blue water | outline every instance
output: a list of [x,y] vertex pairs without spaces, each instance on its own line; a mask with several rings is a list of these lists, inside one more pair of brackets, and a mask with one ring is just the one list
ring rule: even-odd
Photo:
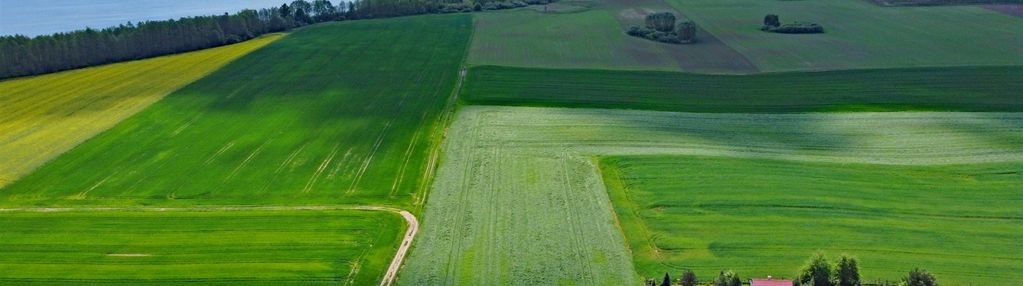
[[218,15],[226,12],[233,13],[246,8],[257,9],[278,6],[291,0],[0,0],[0,35],[22,34],[28,36],[32,36],[83,29],[87,27],[102,28],[119,25],[130,21],[134,23],[139,21],[175,19],[188,16],[211,15]]

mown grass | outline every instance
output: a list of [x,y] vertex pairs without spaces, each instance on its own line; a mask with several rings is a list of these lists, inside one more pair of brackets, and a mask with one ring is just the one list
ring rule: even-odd
[[281,34],[265,36],[238,44],[181,54],[44,75],[0,81],[0,163],[0,188],[80,143],[113,126],[176,90],[211,73],[228,63],[280,38]]
[[400,239],[404,223],[400,217],[392,213],[356,211],[281,211],[150,212],[120,211],[43,213],[7,212],[0,216],[0,285],[69,285],[102,284],[159,285],[191,284],[212,285],[373,285],[380,280]]
[[746,112],[769,113],[851,111],[1023,111],[1023,81],[1023,67],[972,67],[859,70],[804,73],[775,73],[751,75],[705,75],[673,72],[537,69],[484,66],[471,68],[460,99],[471,104],[639,109],[698,112]]
[[907,166],[826,163],[716,157],[669,156],[602,157],[600,165],[623,230],[629,241],[637,271],[641,276],[652,277],[668,272],[678,275],[684,269],[693,269],[703,280],[709,280],[721,270],[734,269],[745,277],[792,277],[813,252],[822,251],[832,259],[843,253],[858,257],[864,280],[897,280],[911,268],[922,267],[935,273],[943,285],[1014,285],[1023,278],[1020,273],[1023,259],[1023,212],[1018,203],[1023,197],[1018,188],[1023,184],[1023,164],[1018,162],[965,165]]
[[304,28],[237,61],[175,93],[142,112],[72,150],[2,190],[0,205],[95,205],[148,204],[181,205],[204,204],[375,204],[410,206],[422,201],[428,177],[428,155],[440,139],[439,117],[455,85],[471,29],[471,19],[463,14],[333,23]]
[[[1006,65],[1023,65],[1023,37],[1019,37],[1019,32],[1023,27],[1023,19],[988,10],[978,6],[914,7],[891,8],[878,6],[866,1],[827,0],[815,1],[704,0],[665,0],[696,22],[699,26],[745,56],[762,71],[818,70],[939,66]],[[783,22],[804,21],[820,23],[825,29],[825,34],[807,34],[789,35],[761,32],[759,28],[766,14],[778,14]]]
[[[601,109],[463,106],[449,130],[442,163],[425,209],[422,232],[398,282],[403,285],[484,285],[507,284],[532,285],[570,284],[585,285],[635,285],[650,272],[635,274],[626,241],[618,230],[614,212],[593,157],[648,155],[709,155],[742,158],[763,158],[797,160],[813,167],[816,162],[828,162],[835,165],[872,163],[888,165],[925,166],[974,163],[1011,165],[1023,160],[1023,114],[927,112],[776,114],[713,114]],[[998,185],[1010,189],[992,194],[991,199],[1008,199],[987,211],[949,206],[943,214],[997,216],[1013,209],[1012,181]],[[944,266],[943,275],[949,276],[976,268],[955,263]],[[912,192],[902,191],[880,199],[890,203],[878,205],[880,209],[894,203]],[[728,266],[746,270],[755,268],[756,261],[740,261]],[[923,225],[915,231],[941,234],[945,225],[934,227]],[[863,253],[864,264],[884,265],[881,258]],[[976,193],[958,192],[959,198],[985,200]],[[681,168],[664,167],[664,172],[686,174]],[[804,259],[811,253],[800,250],[792,256]],[[876,173],[903,168],[882,166]],[[908,170],[929,170],[933,167],[904,167]],[[715,274],[701,268],[701,278]],[[765,266],[757,271],[771,271],[778,266]],[[763,240],[749,239],[751,246]],[[891,247],[905,245],[893,240]],[[1018,209],[1009,215],[1021,216]],[[747,227],[758,227],[756,220]],[[881,190],[872,195],[887,195]]]

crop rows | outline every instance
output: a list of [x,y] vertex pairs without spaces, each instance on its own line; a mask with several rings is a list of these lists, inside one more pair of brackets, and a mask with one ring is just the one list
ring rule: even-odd
[[467,103],[480,104],[637,109],[702,112],[740,112],[773,113],[845,111],[894,111],[917,110],[946,111],[1023,111],[1023,104],[1018,91],[1023,89],[1023,67],[1007,67],[922,68],[779,73],[748,75],[713,75],[665,72],[536,69],[484,66],[471,69],[462,97]]
[[411,204],[425,194],[427,156],[439,143],[439,117],[456,82],[460,64],[468,44],[471,21],[465,14],[323,24],[301,29],[180,90],[142,112],[59,157],[3,190],[0,205],[50,204],[68,205],[93,204],[111,205],[145,203],[182,205],[205,204]]
[[289,211],[144,212],[122,211],[40,213],[28,212],[7,212],[0,216],[0,226],[3,230],[0,241],[0,284],[10,285],[17,284],[66,285],[129,283],[133,285],[204,284],[212,285],[230,283],[253,285],[367,285],[378,282],[400,237],[403,221],[393,214],[356,211]]
[[706,155],[747,158],[770,158],[809,162],[904,164],[933,164],[1023,161],[1023,115],[1012,113],[927,113],[705,114],[617,110],[468,106],[462,108],[449,132],[444,149],[445,155],[426,208],[423,231],[398,283],[406,285],[545,284],[555,283],[602,284],[624,284],[638,282],[631,263],[620,259],[629,253],[619,231],[603,184],[592,159],[596,156],[659,154]]
[[1023,242],[1018,237],[1023,231],[1023,213],[1018,203],[1023,197],[1018,188],[1023,184],[1022,162],[926,166],[899,166],[691,156],[636,156],[603,158],[601,164],[610,193],[633,251],[637,271],[648,277],[655,277],[666,271],[677,273],[690,268],[707,280],[723,269],[733,269],[747,276],[791,277],[810,254],[821,250],[833,259],[843,253],[858,257],[865,280],[895,279],[914,267],[924,267],[937,275],[943,285],[1012,285],[1023,278],[1019,273],[1023,256]]
[[0,188],[78,144],[113,126],[180,88],[207,75],[234,60],[278,39],[282,35],[269,35],[239,44],[176,55],[24,78],[0,81],[0,163]]

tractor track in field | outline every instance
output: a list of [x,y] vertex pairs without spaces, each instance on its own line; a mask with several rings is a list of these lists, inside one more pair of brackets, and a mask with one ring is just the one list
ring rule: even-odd
[[379,285],[384,286],[392,285],[397,274],[419,229],[418,219],[411,213],[403,209],[379,206],[204,206],[202,207],[65,207],[7,208],[0,208],[0,213],[25,212],[37,212],[41,213],[58,212],[194,212],[243,211],[319,211],[342,210],[378,211],[396,213],[402,216],[407,223],[408,227],[394,257],[384,275]]

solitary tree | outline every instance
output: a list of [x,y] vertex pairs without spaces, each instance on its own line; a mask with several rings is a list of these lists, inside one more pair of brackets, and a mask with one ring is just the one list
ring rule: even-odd
[[832,286],[831,279],[831,271],[830,266],[822,253],[816,253],[798,273],[795,282],[800,285],[813,286]]
[[909,272],[908,276],[904,278],[904,285],[909,286],[937,286],[938,284],[935,277],[930,273],[926,270],[916,268]]
[[671,286],[671,279],[668,273],[665,273],[661,283],[660,286]]
[[673,13],[667,12],[663,12],[661,13],[653,13],[646,16],[645,21],[648,28],[658,31],[665,32],[670,32],[675,28],[675,24],[676,18]]
[[696,29],[696,25],[691,21],[686,21],[679,24],[676,32],[679,40],[684,43],[689,43],[695,41]]
[[724,271],[720,272],[719,276],[715,278],[714,282],[714,286],[742,286],[741,280],[737,274],[731,270],[727,270],[729,271]]
[[836,265],[835,273],[837,286],[860,286],[860,275],[858,271],[857,259],[842,255]]
[[697,279],[694,272],[690,270],[685,270],[682,275],[680,280],[682,280],[680,282],[682,286],[695,286],[697,282]]

